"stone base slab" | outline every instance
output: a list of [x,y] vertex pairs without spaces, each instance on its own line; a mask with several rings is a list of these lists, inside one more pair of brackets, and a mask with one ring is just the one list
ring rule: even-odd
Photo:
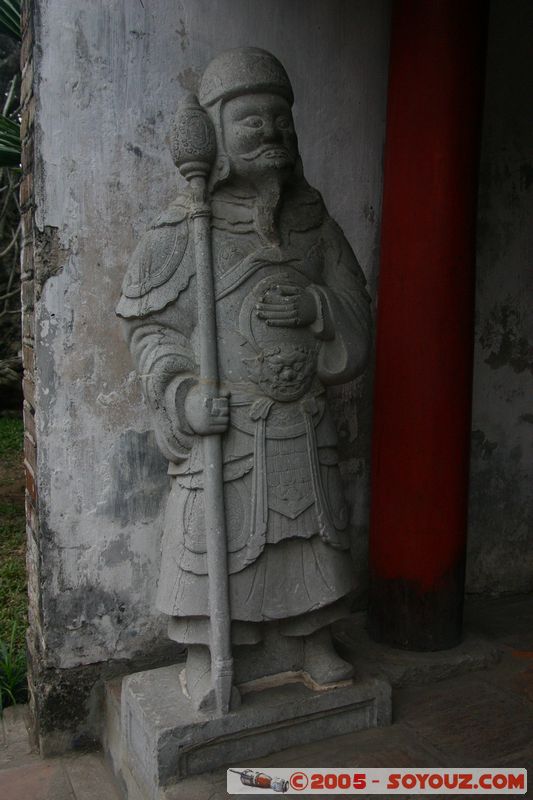
[[388,682],[395,687],[410,685],[420,685],[439,681],[469,672],[490,667],[497,663],[501,656],[501,649],[494,643],[471,631],[466,631],[460,644],[454,648],[438,651],[415,652],[392,647],[373,641],[366,631],[366,614],[358,613],[334,625],[333,632],[337,648],[344,658],[354,664],[358,674],[375,676]]
[[360,730],[389,724],[391,720],[391,689],[387,681],[369,678],[342,687],[316,692],[299,682],[244,694],[240,708],[221,718],[216,718],[194,711],[181,689],[180,676],[183,664],[172,666],[133,674],[123,679],[121,699],[121,760],[139,788],[139,797],[155,800],[160,797],[162,788],[188,776],[197,775],[238,762],[242,763],[290,747]]

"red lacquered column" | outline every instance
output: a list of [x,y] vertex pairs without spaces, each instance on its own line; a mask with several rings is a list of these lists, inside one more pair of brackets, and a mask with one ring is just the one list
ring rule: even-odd
[[370,559],[369,633],[377,640],[414,650],[435,650],[454,646],[461,636],[466,534],[472,368],[476,193],[486,31],[486,0],[395,0],[393,10],[377,329],[377,355],[374,409]]

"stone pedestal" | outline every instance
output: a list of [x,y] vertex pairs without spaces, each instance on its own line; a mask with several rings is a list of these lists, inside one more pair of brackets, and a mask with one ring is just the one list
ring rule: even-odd
[[434,652],[413,652],[375,642],[368,634],[365,613],[360,612],[332,627],[337,648],[344,658],[355,665],[360,675],[368,675],[383,679],[395,687],[433,683],[470,672],[490,667],[497,663],[501,655],[498,645],[481,635],[477,625],[465,631],[463,641],[455,647]]
[[[180,674],[184,664],[133,674],[123,679],[119,713],[107,713],[107,741],[115,771],[122,773],[128,800],[158,800],[163,788],[185,778],[264,756],[297,744],[303,744],[355,731],[389,724],[391,720],[391,689],[387,681],[369,678],[328,690],[314,691],[300,682],[244,693],[240,707],[223,718],[214,718],[194,711],[182,690]],[[112,699],[113,687],[108,687],[108,707]]]

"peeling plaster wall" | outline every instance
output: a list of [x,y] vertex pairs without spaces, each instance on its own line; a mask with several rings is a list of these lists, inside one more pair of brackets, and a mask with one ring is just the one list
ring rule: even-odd
[[[164,141],[178,100],[185,90],[193,88],[203,67],[220,49],[250,44],[273,50],[285,64],[294,84],[296,122],[307,179],[321,191],[332,214],[344,229],[374,290],[377,267],[388,52],[389,3],[360,0],[270,0],[260,3],[254,0],[95,0],[91,3],[39,0],[35,3],[36,81],[34,200],[37,241],[36,371],[42,634],[41,647],[45,667],[64,669],[148,653],[156,640],[166,641],[161,621],[153,610],[163,512],[168,486],[165,462],[156,448],[148,415],[114,311],[125,266],[140,235],[175,194],[177,177]],[[361,577],[366,567],[367,481],[371,399],[370,376],[338,393],[335,399],[343,433],[344,470],[360,535],[354,545]],[[355,403],[362,434],[356,443]]]
[[469,546],[466,589],[473,592],[521,592],[533,590],[533,317],[531,311],[533,292],[533,55],[530,32],[533,28],[533,5],[527,0],[517,0],[511,5],[503,0],[492,0],[487,59],[487,76],[480,172],[478,235],[476,335],[472,432]]

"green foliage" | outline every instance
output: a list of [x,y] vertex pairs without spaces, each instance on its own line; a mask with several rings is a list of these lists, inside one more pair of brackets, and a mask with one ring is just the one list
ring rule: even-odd
[[7,117],[0,114],[0,167],[16,168],[20,167],[21,157],[20,130],[20,125]]
[[[0,712],[5,706],[25,701],[27,697],[25,635],[27,612],[25,557],[25,524],[22,463],[23,439],[23,425],[20,419],[0,418]],[[12,100],[16,99],[17,78],[14,74],[0,117],[0,169],[4,184],[3,214],[0,223],[3,232],[2,247],[5,270],[0,276],[0,294],[5,294],[3,315],[15,313],[6,305],[16,292],[19,256],[18,244],[19,220],[15,195],[18,187],[18,174],[21,160],[20,129],[17,110],[10,110]],[[0,0],[0,33],[21,42],[21,0]],[[9,261],[4,257],[10,252]]]
[[[0,114],[0,167],[15,169],[20,167],[21,157],[20,132],[19,122],[6,116],[8,108],[4,108],[4,114]],[[0,0],[0,33],[19,41],[21,40],[21,11],[20,0]],[[10,95],[6,104],[9,105]]]
[[17,625],[15,621],[12,627],[10,638],[8,642],[0,640],[0,712],[7,706],[27,701],[26,659],[25,652],[18,647]]
[[24,433],[22,420],[19,418],[7,418],[0,417],[0,458],[5,458],[11,456],[17,457],[21,454],[23,447],[23,437]]
[[17,40],[21,40],[21,25],[20,21],[21,9],[20,0],[0,0],[0,33],[1,33]]
[[3,502],[0,506],[0,640],[9,639],[12,631],[13,622],[17,622],[17,634],[16,645],[23,651],[25,646],[24,637],[27,603],[25,557],[25,520],[24,509],[14,503]]
[[25,631],[27,615],[27,603],[25,557],[25,522],[22,461],[23,435],[22,419],[1,417],[0,422],[0,707],[24,700],[26,695],[25,680],[26,667],[25,644]]

